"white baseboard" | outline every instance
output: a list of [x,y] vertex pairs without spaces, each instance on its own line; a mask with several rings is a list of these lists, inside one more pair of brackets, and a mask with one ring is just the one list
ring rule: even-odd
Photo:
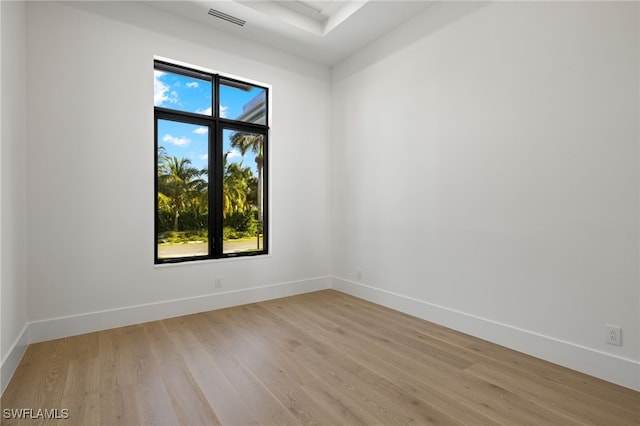
[[28,339],[28,324],[25,325],[16,339],[11,346],[7,354],[0,364],[0,396],[3,393],[10,381],[29,344]]
[[224,308],[326,289],[330,288],[331,278],[328,276],[289,282],[237,290],[225,291],[204,295],[120,308],[30,322],[28,336],[29,343],[33,343],[135,324]]
[[548,361],[629,388],[640,391],[640,361],[620,357],[515,327],[436,305],[423,301],[341,278],[333,277],[331,288],[374,303],[469,334],[474,336]]

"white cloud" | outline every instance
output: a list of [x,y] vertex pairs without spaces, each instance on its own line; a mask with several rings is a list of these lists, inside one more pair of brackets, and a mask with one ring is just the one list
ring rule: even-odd
[[208,132],[208,128],[206,127],[198,127],[192,132],[201,135],[207,134]]
[[161,71],[154,70],[154,106],[159,106],[169,98],[165,93],[169,90],[169,86],[160,81],[159,78],[165,73]]
[[186,82],[186,87],[189,88],[196,88],[200,85],[196,82],[188,82],[187,84]]
[[163,137],[163,142],[168,142],[176,146],[181,147],[186,147],[190,144],[190,140],[184,137],[175,137],[171,135],[167,134]]
[[[210,108],[196,110],[196,113],[201,114],[212,116],[212,107],[208,107]],[[225,118],[227,117],[226,112],[227,114],[228,107],[226,106],[220,105],[220,116],[221,118]]]
[[212,114],[212,109],[210,106],[209,108],[196,110],[196,113],[201,114],[207,115],[211,116]]
[[178,103],[178,96],[177,92],[173,91],[169,93],[170,86],[162,82],[159,78],[165,74],[163,71],[154,70],[154,106],[162,106],[165,102],[174,103]]
[[237,157],[242,157],[240,151],[234,148],[230,151],[227,152],[227,159],[229,159]]
[[208,154],[202,154],[201,156],[200,154],[198,158],[201,160],[207,160],[208,158]]

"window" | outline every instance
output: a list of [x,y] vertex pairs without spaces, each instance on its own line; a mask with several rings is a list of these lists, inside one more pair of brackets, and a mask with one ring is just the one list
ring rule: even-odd
[[211,73],[204,72],[156,60],[154,66],[155,176],[155,263],[167,263],[266,254],[268,245],[267,217],[268,118],[268,88]]

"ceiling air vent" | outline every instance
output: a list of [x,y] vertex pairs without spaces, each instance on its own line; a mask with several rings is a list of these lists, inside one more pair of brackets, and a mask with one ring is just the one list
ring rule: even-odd
[[214,9],[209,9],[209,10],[208,14],[215,17],[219,18],[240,26],[244,26],[246,22],[246,21],[230,15],[224,13]]

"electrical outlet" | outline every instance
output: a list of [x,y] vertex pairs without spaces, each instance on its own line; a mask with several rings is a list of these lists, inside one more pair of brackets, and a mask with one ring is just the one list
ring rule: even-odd
[[621,328],[616,326],[607,325],[605,326],[606,330],[606,343],[611,345],[622,346],[622,332]]
[[358,281],[362,281],[362,275],[363,277],[362,271],[361,269],[357,269],[356,272],[356,278]]
[[222,288],[223,286],[223,282],[222,278],[218,277],[216,277],[214,283],[215,281],[215,288]]

